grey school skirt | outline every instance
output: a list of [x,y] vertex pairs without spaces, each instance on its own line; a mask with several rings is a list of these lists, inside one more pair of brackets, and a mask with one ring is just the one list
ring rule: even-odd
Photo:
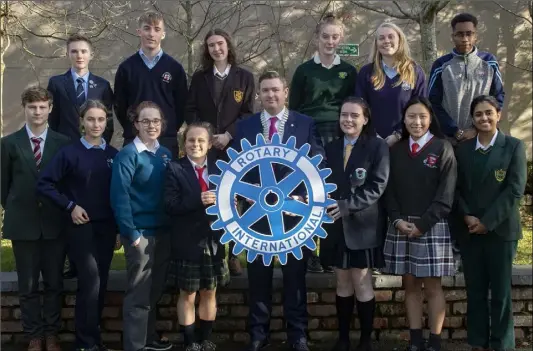
[[[410,274],[416,277],[432,277],[453,276],[455,272],[451,238],[448,222],[445,220],[441,220],[428,231],[417,238],[409,238],[398,230],[390,222],[385,241],[384,248],[385,267],[383,271],[385,273],[396,275]],[[408,217],[408,222],[412,222],[419,217]]]

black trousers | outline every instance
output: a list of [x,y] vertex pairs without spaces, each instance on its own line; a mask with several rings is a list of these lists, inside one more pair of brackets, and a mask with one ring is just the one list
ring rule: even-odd
[[[57,239],[49,240],[42,239],[29,241],[13,240],[12,245],[16,266],[18,281],[19,297],[23,330],[31,338],[53,335],[57,335],[61,327],[61,315],[63,280],[62,276],[64,261],[65,239],[62,237]],[[43,306],[41,306],[39,290],[39,277],[42,273],[44,292]]]
[[67,231],[69,260],[75,263],[77,270],[77,286],[75,311],[76,341],[76,348],[90,348],[101,343],[101,339],[99,326],[106,292],[110,266],[113,255],[116,238],[116,226],[113,220],[108,222],[91,222],[81,225],[69,224]]
[[[286,265],[282,266],[283,278],[283,308],[288,340],[291,345],[302,338],[307,338],[308,321],[307,312],[307,293],[305,276],[306,272],[307,253],[302,260],[298,260],[290,254]],[[264,266],[262,258],[258,258],[253,262],[248,264],[249,298],[249,332],[252,341],[262,341],[269,337],[270,323],[270,319],[272,308],[272,282],[274,265],[273,263],[269,266]]]
[[[179,145],[177,139],[177,134],[175,137],[171,137],[161,136],[158,140],[160,144],[161,145],[167,148],[171,151],[172,155],[171,159],[173,159],[173,160],[177,158],[179,154]],[[126,139],[125,137],[123,144],[124,145],[126,145],[130,143],[134,140],[134,138],[130,138]]]

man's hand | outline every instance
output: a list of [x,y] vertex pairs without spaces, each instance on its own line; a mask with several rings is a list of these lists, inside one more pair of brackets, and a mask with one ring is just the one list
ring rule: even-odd
[[138,247],[140,243],[141,238],[140,237],[134,241],[131,245],[133,247]]
[[89,222],[89,218],[88,215],[85,210],[81,207],[77,205],[76,205],[72,212],[71,211],[71,216],[73,223],[78,225],[85,224]]
[[465,223],[469,229],[480,222],[480,221],[477,217],[473,216],[467,216],[469,215],[465,216],[464,215],[464,219]]
[[120,250],[121,246],[122,248],[122,243],[120,238],[120,234],[117,234],[116,236],[116,240],[114,250]]
[[477,130],[474,128],[470,128],[465,130],[460,140],[461,141],[463,141],[471,139],[477,136]]
[[204,206],[215,204],[216,200],[216,196],[214,192],[208,191],[201,193],[201,200]]
[[227,133],[222,133],[224,134],[218,134],[214,135],[213,140],[213,144],[215,147],[216,148],[220,150],[224,150],[231,140]]
[[389,147],[391,147],[400,140],[395,136],[397,135],[392,134],[385,138],[385,140]]
[[474,224],[471,228],[469,225],[469,233],[472,234],[487,234],[488,232],[488,230],[483,223],[479,222],[480,223]]

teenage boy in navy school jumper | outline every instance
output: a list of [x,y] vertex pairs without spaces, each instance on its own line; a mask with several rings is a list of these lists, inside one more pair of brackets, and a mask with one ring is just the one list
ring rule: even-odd
[[[3,238],[11,240],[16,266],[22,325],[23,330],[29,339],[28,351],[60,351],[57,334],[61,328],[62,285],[63,281],[62,274],[65,247],[63,234],[65,221],[64,213],[45,199],[40,199],[36,194],[36,186],[39,170],[46,166],[59,149],[70,142],[68,138],[49,129],[47,123],[52,104],[52,96],[45,88],[31,87],[22,92],[22,102],[26,123],[20,130],[1,139],[1,204],[4,210]],[[39,274],[42,274],[44,284],[43,305],[40,301]]]
[[[49,127],[53,130],[67,136],[72,140],[78,140],[81,136],[79,124],[80,118],[80,108],[85,101],[89,99],[102,101],[108,111],[106,129],[103,136],[107,143],[110,143],[114,130],[112,110],[113,94],[109,81],[90,73],[89,64],[93,57],[92,42],[86,36],[79,34],[73,34],[67,40],[67,53],[72,67],[63,74],[50,77],[47,90],[53,94],[53,109],[49,117]],[[66,259],[65,266],[64,278],[69,279],[76,276],[75,265]]]
[[115,103],[114,110],[118,120],[123,128],[124,145],[132,142],[135,137],[132,124],[128,118],[128,111],[130,107],[134,108],[143,101],[151,101],[157,104],[162,110],[168,124],[164,133],[160,139],[160,144],[171,150],[173,158],[178,156],[178,148],[177,133],[184,121],[185,104],[187,99],[187,77],[182,65],[161,49],[161,42],[165,37],[165,27],[162,15],[154,12],[147,12],[139,18],[137,33],[141,42],[141,49],[120,64],[115,75]]
[[68,244],[69,257],[76,264],[78,276],[78,288],[76,294],[75,319],[76,351],[98,351],[103,348],[99,327],[101,314],[104,306],[104,298],[107,286],[109,270],[114,251],[117,229],[110,203],[110,187],[113,159],[118,151],[106,143],[102,136],[107,122],[107,109],[100,101],[88,100],[81,108],[81,120],[84,136],[59,151],[54,158],[41,173],[37,185],[37,190],[39,194],[49,199],[60,209],[69,214],[70,220],[67,220],[66,237]]
[[[159,106],[166,121],[166,129],[160,137],[159,142],[171,151],[171,159],[179,155],[177,133],[184,120],[185,103],[187,98],[187,80],[185,72],[181,64],[161,49],[161,42],[165,37],[165,31],[163,15],[153,12],[147,12],[139,18],[137,33],[140,37],[141,49],[119,65],[115,78],[115,113],[124,130],[124,145],[133,141],[135,137],[134,128],[127,113],[144,101],[151,101]],[[157,237],[155,253],[156,260],[153,269],[165,274],[170,260],[170,233],[165,233]],[[148,325],[147,350],[168,350],[173,346],[166,340],[162,340],[155,331],[156,314],[154,308],[150,314]],[[163,291],[163,285],[154,284],[152,302],[157,303]]]

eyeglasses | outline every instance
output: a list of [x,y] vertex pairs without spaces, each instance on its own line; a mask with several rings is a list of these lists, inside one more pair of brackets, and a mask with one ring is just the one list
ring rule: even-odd
[[162,121],[161,119],[155,119],[151,120],[147,119],[143,119],[143,120],[136,121],[142,124],[141,125],[145,127],[149,127],[150,125],[151,124],[157,127],[158,126],[160,126]]
[[466,32],[457,32],[453,34],[454,37],[459,38],[465,37],[470,38],[474,36],[475,36],[476,32],[474,31],[468,31]]

